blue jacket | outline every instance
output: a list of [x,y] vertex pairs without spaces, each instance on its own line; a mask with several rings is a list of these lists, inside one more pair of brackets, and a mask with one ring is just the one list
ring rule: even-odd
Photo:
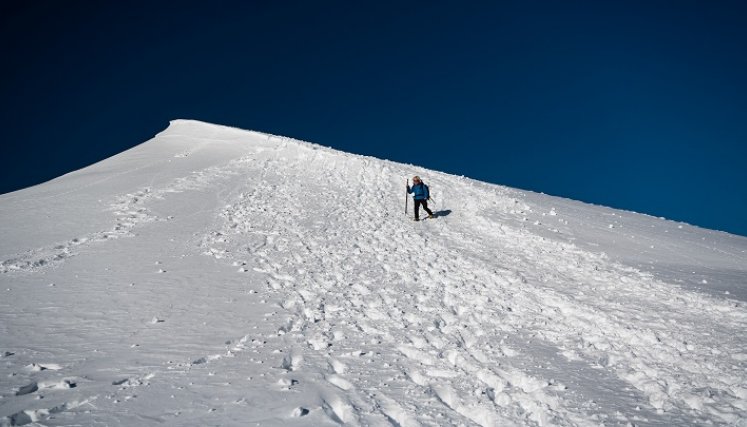
[[411,187],[408,186],[407,191],[409,193],[413,193],[414,200],[429,200],[429,191],[428,186],[421,182],[420,184],[415,185]]

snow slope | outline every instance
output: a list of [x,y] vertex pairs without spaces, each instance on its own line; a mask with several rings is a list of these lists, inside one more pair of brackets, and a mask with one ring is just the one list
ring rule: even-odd
[[[115,157],[35,187],[0,197],[0,425],[371,425],[375,426],[496,425],[747,425],[747,239],[661,219],[488,184],[407,165],[343,153],[301,141],[181,119],[153,139]],[[404,179],[418,173],[430,185],[439,217],[416,223],[404,216]]]

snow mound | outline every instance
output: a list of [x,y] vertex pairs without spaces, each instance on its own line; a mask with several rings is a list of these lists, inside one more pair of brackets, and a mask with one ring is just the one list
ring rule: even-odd
[[[0,425],[52,424],[325,425],[657,425],[744,424],[747,417],[747,239],[669,221],[475,181],[418,167],[349,154],[292,139],[187,120],[176,120],[155,138],[117,156],[36,187],[0,196],[0,376]],[[436,218],[414,223],[405,213],[404,178],[417,174],[430,186]]]

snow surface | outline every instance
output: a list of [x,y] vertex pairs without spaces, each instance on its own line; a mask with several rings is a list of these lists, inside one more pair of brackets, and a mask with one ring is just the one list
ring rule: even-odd
[[[697,228],[689,225],[480,182],[413,166],[344,153],[287,138],[179,119],[152,140],[112,158],[35,187],[0,196],[0,425],[371,425],[375,426],[462,425],[747,425],[747,238]],[[418,173],[431,188],[438,217],[417,223],[404,214],[404,179]]]

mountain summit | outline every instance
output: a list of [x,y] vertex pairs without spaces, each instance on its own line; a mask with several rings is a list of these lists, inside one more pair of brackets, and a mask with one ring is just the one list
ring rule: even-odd
[[[154,425],[384,425],[403,426],[480,425],[747,425],[747,239],[675,222],[471,180],[418,167],[346,153],[292,139],[187,120],[177,120],[152,140],[94,165],[32,188],[0,195],[0,425]],[[417,174],[429,185],[436,218],[414,223],[405,211],[405,179]]]

